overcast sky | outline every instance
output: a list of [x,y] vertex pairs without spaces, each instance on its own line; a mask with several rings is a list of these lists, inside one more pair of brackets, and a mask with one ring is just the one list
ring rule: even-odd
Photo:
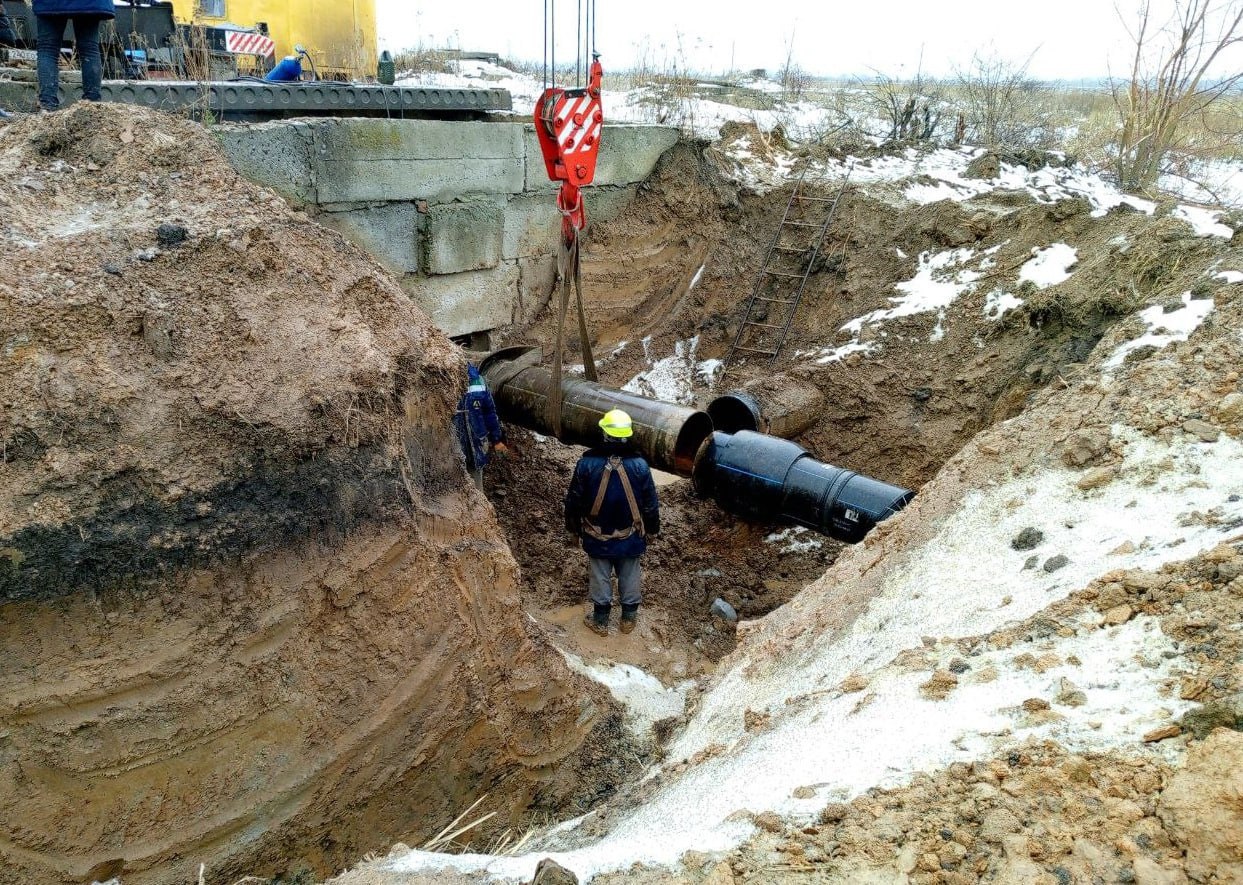
[[[1047,0],[1021,4],[1008,0],[884,0],[844,3],[831,0],[740,2],[726,0],[597,0],[598,19],[597,40],[605,67],[628,68],[645,53],[651,65],[666,71],[673,61],[704,73],[753,68],[781,69],[792,38],[794,62],[814,75],[861,74],[877,71],[896,76],[910,76],[923,56],[924,71],[943,76],[967,64],[978,49],[1018,62],[1035,53],[1029,72],[1043,79],[1101,76],[1127,68],[1126,32],[1117,10],[1133,11],[1138,0],[1098,0]],[[417,46],[495,51],[508,58],[542,60],[543,2],[535,0],[377,0],[381,48],[398,49]],[[557,6],[558,58],[573,59],[576,4],[563,0]],[[1155,5],[1168,6],[1169,0],[1155,0]]]

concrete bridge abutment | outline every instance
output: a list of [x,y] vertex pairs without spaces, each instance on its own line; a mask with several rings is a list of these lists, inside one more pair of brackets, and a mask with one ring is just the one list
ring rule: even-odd
[[[553,183],[548,180],[533,126],[526,122],[507,120],[468,122],[350,118],[331,118],[220,127],[218,131],[225,150],[238,171],[316,212],[318,219],[360,245],[391,270],[439,328],[451,337],[475,335],[532,318],[545,304],[555,283],[555,256],[560,227]],[[590,220],[603,222],[619,215],[679,135],[675,128],[639,125],[605,126],[594,185],[585,192]]]

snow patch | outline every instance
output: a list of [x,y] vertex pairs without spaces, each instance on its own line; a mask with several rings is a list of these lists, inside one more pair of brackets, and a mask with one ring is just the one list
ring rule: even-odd
[[938,311],[938,322],[943,318],[945,308],[954,302],[958,296],[969,290],[980,276],[979,272],[960,268],[974,256],[974,250],[966,248],[932,254],[925,252],[919,256],[916,276],[910,280],[895,284],[895,289],[903,295],[889,299],[893,307],[875,311],[854,319],[842,326],[842,330],[851,332],[857,337],[865,325],[873,325],[897,318],[932,311]]
[[1020,268],[1018,279],[1020,283],[1030,281],[1038,288],[1043,289],[1062,282],[1070,277],[1070,268],[1078,262],[1077,250],[1063,243],[1055,243],[1045,248],[1032,250],[1033,257]]
[[698,386],[711,386],[722,366],[722,360],[712,359],[697,362],[695,358],[700,336],[675,342],[673,355],[654,361],[651,357],[651,336],[643,338],[644,355],[650,367],[636,375],[623,385],[623,390],[667,402],[688,405],[694,403],[694,389]]
[[875,352],[878,347],[872,343],[863,344],[856,341],[834,348],[830,347],[824,348],[815,353],[819,356],[814,361],[822,365],[840,361],[853,353],[860,353],[867,354]]
[[780,553],[806,553],[822,549],[824,544],[824,538],[802,527],[791,527],[782,531],[771,533],[763,538],[764,542],[778,547]]
[[1190,225],[1198,237],[1220,237],[1230,240],[1234,235],[1234,229],[1218,220],[1222,212],[1185,205],[1180,205],[1171,213],[1172,217],[1178,218]]
[[1217,272],[1213,277],[1228,284],[1234,284],[1243,283],[1243,272],[1232,270]]
[[664,686],[658,679],[639,668],[628,664],[612,662],[598,663],[587,663],[577,655],[561,650],[562,655],[571,669],[607,687],[615,699],[626,708],[628,725],[636,736],[643,738],[650,737],[653,724],[662,719],[681,715],[685,707],[687,690],[694,684],[691,679],[670,687]]
[[987,293],[984,308],[984,315],[991,320],[999,320],[1007,311],[1020,307],[1025,301],[999,288]]
[[693,276],[688,286],[688,292],[693,290],[700,280],[705,269],[705,265],[701,264]]
[[1120,345],[1102,366],[1106,374],[1120,367],[1128,354],[1142,347],[1151,346],[1161,349],[1175,342],[1185,341],[1214,309],[1213,299],[1192,299],[1190,292],[1185,292],[1181,297],[1183,307],[1167,314],[1159,304],[1149,307],[1139,313],[1140,318],[1147,324],[1148,330],[1144,335]]

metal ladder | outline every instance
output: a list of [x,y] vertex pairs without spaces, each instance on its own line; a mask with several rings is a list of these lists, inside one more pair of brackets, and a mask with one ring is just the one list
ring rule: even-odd
[[731,368],[750,358],[767,357],[769,365],[774,363],[789,333],[808,279],[820,260],[824,240],[852,171],[848,170],[836,195],[832,198],[812,196],[805,194],[806,168],[796,182],[777,230],[770,244],[750,296],[745,305],[738,329],[726,356],[720,379],[724,378]]

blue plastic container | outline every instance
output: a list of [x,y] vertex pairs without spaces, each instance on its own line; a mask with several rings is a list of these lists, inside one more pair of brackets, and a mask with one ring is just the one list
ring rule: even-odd
[[265,81],[282,82],[300,81],[302,75],[302,66],[299,56],[285,56],[265,77]]

